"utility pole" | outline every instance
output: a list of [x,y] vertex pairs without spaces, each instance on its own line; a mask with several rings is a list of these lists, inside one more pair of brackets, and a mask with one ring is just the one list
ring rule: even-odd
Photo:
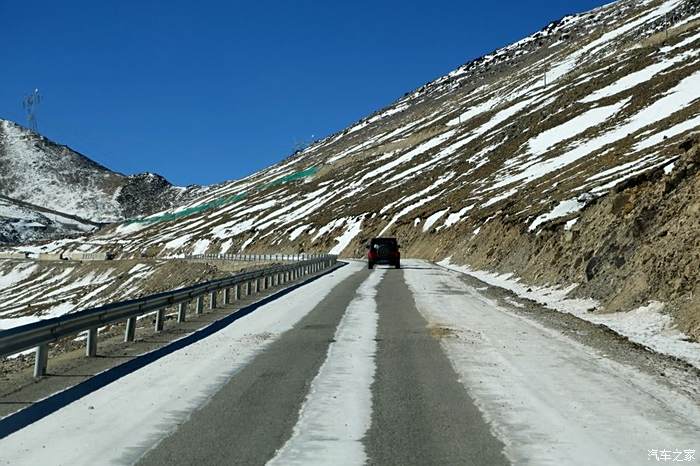
[[37,88],[33,92],[26,96],[23,100],[23,107],[27,114],[27,119],[29,128],[36,132],[37,130],[37,124],[36,113],[38,106],[42,99],[42,97]]

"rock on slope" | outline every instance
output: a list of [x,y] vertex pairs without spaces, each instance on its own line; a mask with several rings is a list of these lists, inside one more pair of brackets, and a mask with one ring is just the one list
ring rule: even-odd
[[700,123],[700,8],[698,0],[622,0],[586,13],[569,16],[516,43],[471,62],[401,98],[397,102],[272,167],[244,179],[217,186],[180,207],[111,229],[91,239],[96,248],[118,248],[123,255],[235,252],[243,249],[289,251],[328,251],[354,257],[363,254],[365,240],[376,235],[399,235],[406,255],[437,259],[448,257],[477,266],[516,272],[535,283],[584,283],[579,291],[602,299],[608,310],[629,309],[653,297],[669,302],[686,332],[700,338],[700,294],[698,245],[698,148],[696,132]]
[[[187,200],[185,188],[175,188],[163,178],[153,174],[126,176],[113,172],[65,146],[59,145],[29,130],[9,121],[0,120],[0,194],[5,199],[0,211],[0,231],[7,232],[0,241],[10,242],[42,237],[50,237],[68,233],[80,233],[85,230],[81,225],[88,225],[92,222],[113,222],[171,207],[177,201]],[[61,213],[79,217],[70,222],[61,222]],[[44,229],[26,227],[27,219],[33,225],[44,225]],[[37,211],[32,205],[48,211]]]

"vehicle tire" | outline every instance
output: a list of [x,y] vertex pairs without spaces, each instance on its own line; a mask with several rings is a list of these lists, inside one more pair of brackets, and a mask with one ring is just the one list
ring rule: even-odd
[[368,269],[373,269],[374,265],[372,262],[368,262]]

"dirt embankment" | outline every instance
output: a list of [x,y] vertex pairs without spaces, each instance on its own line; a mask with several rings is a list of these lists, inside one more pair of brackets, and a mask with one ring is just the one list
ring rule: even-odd
[[[453,261],[468,264],[476,268],[516,273],[532,284],[558,284],[581,283],[575,292],[579,296],[591,296],[601,301],[603,307],[594,312],[610,312],[630,310],[653,300],[665,302],[678,327],[696,341],[700,340],[700,143],[697,137],[683,141],[677,148],[680,156],[671,172],[667,173],[661,168],[630,179],[605,196],[594,200],[581,212],[551,223],[536,234],[528,231],[528,226],[519,219],[510,221],[507,216],[500,216],[486,223],[475,236],[468,230],[469,226],[441,234],[437,232],[431,240],[419,240],[408,249],[409,255],[421,255],[436,259],[452,256]],[[569,231],[564,228],[566,222],[579,215],[579,219]]]

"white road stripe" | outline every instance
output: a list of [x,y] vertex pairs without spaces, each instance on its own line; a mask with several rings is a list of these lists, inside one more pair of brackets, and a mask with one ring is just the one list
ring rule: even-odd
[[366,463],[367,456],[361,440],[370,427],[372,407],[371,387],[376,369],[375,359],[378,316],[375,298],[377,287],[386,270],[378,269],[358,288],[357,296],[349,305],[335,333],[335,342],[330,345],[327,357],[313,381],[308,395],[300,411],[300,415],[291,437],[268,464],[273,465],[356,465]]

